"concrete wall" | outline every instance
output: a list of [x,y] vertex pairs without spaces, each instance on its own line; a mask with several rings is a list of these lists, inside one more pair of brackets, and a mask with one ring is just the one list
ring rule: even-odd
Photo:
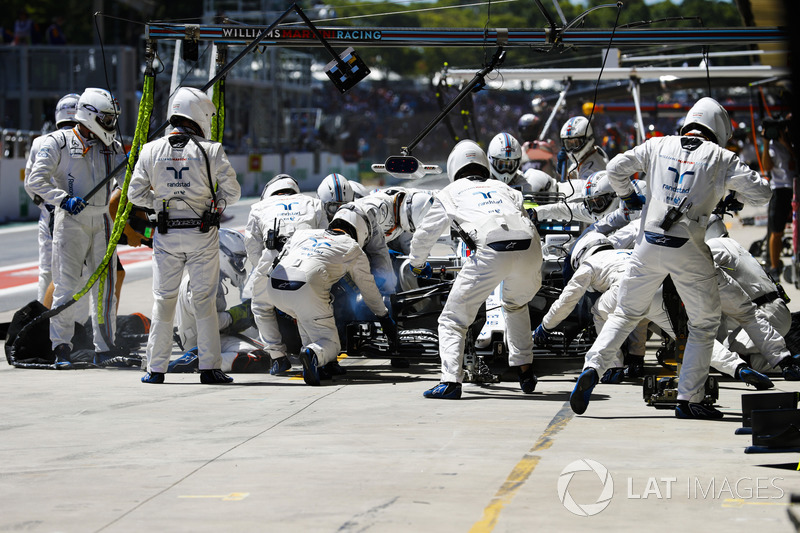
[[[259,196],[265,183],[275,175],[283,172],[292,175],[298,182],[302,191],[314,191],[325,176],[333,172],[340,173],[351,179],[358,179],[358,163],[345,163],[339,155],[324,152],[319,154],[303,152],[280,155],[238,155],[230,156],[230,161],[237,173],[243,196]],[[39,208],[35,206],[23,188],[25,158],[0,158],[0,223],[25,220],[36,220],[39,215]]]

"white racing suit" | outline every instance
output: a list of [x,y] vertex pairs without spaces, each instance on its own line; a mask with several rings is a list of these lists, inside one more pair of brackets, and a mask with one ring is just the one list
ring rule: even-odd
[[[713,259],[704,239],[707,222],[712,210],[728,188],[739,192],[739,198],[747,203],[759,205],[767,202],[770,196],[769,183],[741,162],[735,154],[699,137],[670,136],[650,139],[641,145],[615,157],[606,168],[613,187],[622,198],[634,190],[629,176],[644,171],[650,193],[642,213],[642,227],[637,237],[628,277],[624,278],[620,286],[617,307],[587,354],[588,361],[610,360],[628,335],[647,313],[654,295],[666,276],[670,275],[685,306],[689,322],[689,332],[678,388],[678,401],[700,402],[704,397],[704,387],[708,374],[713,345],[720,321],[720,300]],[[667,230],[660,227],[670,207],[679,205],[683,201],[688,210]]]
[[[786,347],[784,338],[791,326],[791,313],[780,295],[776,286],[755,258],[735,240],[725,237],[708,239],[707,243],[718,266],[735,280],[748,296],[756,308],[754,318],[747,314],[748,319],[743,323],[740,319],[736,319],[741,325],[732,329],[729,334],[727,325],[723,323],[721,330],[726,333],[723,343],[732,351],[744,355],[750,355],[750,365],[755,369],[763,372],[776,366],[782,359],[791,355]],[[755,316],[759,319],[756,326]],[[723,318],[730,315],[724,313]]]
[[[186,269],[192,284],[192,299],[197,322],[199,370],[221,369],[219,326],[215,303],[220,272],[218,227],[211,227],[207,233],[200,232],[198,227],[169,227],[166,234],[159,232],[153,237],[153,282],[154,302],[151,327],[147,346],[148,372],[166,372],[172,351],[173,325],[181,280]],[[230,164],[221,144],[196,137],[206,151],[211,173],[209,177],[204,154],[178,127],[162,138],[146,144],[142,149],[131,180],[128,195],[133,204],[160,212],[166,208],[170,220],[175,221],[180,219],[196,221],[210,208],[212,199],[211,184],[215,186],[218,205],[225,206],[237,202],[241,194],[235,172]]]
[[[567,202],[558,202],[533,208],[539,220],[572,220],[591,223],[601,218],[590,212],[585,206],[583,202],[585,195],[585,185],[588,178],[594,173],[605,169],[608,159],[600,148],[596,147],[579,163],[573,162],[567,173],[568,180],[574,188],[567,197]],[[558,187],[563,190],[563,186]]]
[[327,227],[327,219],[321,201],[317,198],[302,194],[280,195],[268,197],[252,205],[245,231],[245,246],[248,258],[252,266],[251,274],[248,278],[243,291],[243,297],[252,297],[255,267],[261,262],[270,265],[280,252],[275,248],[271,249],[267,248],[267,240],[270,232],[276,229],[276,222],[278,233],[284,243],[297,229],[318,229]]
[[282,341],[275,314],[276,307],[296,319],[303,347],[313,350],[320,366],[336,360],[341,348],[333,313],[333,303],[330,292],[331,286],[348,274],[358,287],[365,303],[373,313],[382,317],[387,315],[388,311],[370,272],[368,259],[356,242],[346,234],[337,231],[319,230],[297,230],[285,245],[277,265],[273,268],[271,264],[259,263],[255,275],[264,278],[265,283],[255,282],[252,309],[262,342],[273,359],[286,355],[286,348]]
[[257,266],[260,261],[266,261],[270,264],[279,253],[277,249],[268,249],[266,243],[269,232],[277,228],[277,233],[286,240],[298,229],[321,229],[327,227],[327,219],[320,199],[302,194],[283,195],[268,197],[252,205],[244,235],[248,259],[253,267]]
[[[38,204],[41,211],[38,224],[38,231],[37,235],[38,243],[39,275],[37,293],[37,300],[42,302],[49,286],[52,281],[52,272],[51,268],[52,258],[52,225],[54,217],[53,206],[42,202]],[[41,136],[33,139],[25,169],[25,189],[34,200],[37,196],[28,190],[28,180],[37,154],[45,137]]]
[[423,267],[431,249],[441,234],[454,222],[475,242],[476,249],[465,261],[452,287],[439,319],[439,351],[442,364],[442,382],[462,382],[464,376],[463,363],[466,333],[476,316],[481,305],[502,281],[502,305],[506,318],[510,366],[520,366],[533,363],[533,342],[527,304],[541,287],[542,251],[538,233],[522,206],[522,194],[500,181],[462,178],[450,184],[437,194],[439,201],[434,203],[415,232],[411,245],[410,264],[415,267]]
[[[109,148],[98,141],[85,139],[76,128],[68,130],[60,130],[44,137],[27,179],[26,190],[41,197],[48,204],[56,206],[53,230],[52,273],[54,287],[53,308],[65,305],[84,285],[81,275],[84,268],[91,272],[95,271],[104,257],[113,227],[113,222],[108,211],[109,198],[114,186],[110,180],[90,198],[84,198],[98,184],[125,158],[121,144],[114,142]],[[116,252],[114,252],[104,273],[104,293],[99,295],[99,279],[91,289],[91,312],[95,350],[99,352],[107,352],[113,349],[116,325],[116,299],[115,294]],[[84,317],[76,317],[75,304],[50,318],[50,336],[54,348],[61,344],[72,346],[75,317],[82,321]],[[87,206],[76,216],[58,207],[67,196],[81,197],[87,201]],[[98,299],[102,305],[102,316],[97,316]]]
[[605,170],[608,162],[608,158],[604,151],[599,147],[596,146],[579,161],[575,161],[571,155],[569,157],[571,164],[567,172],[568,179],[578,179],[586,181],[591,174],[600,171]]
[[396,293],[397,279],[383,232],[379,223],[378,212],[379,208],[365,196],[364,198],[358,198],[351,203],[357,213],[361,214],[368,223],[369,233],[362,249],[369,259],[370,270],[381,293],[387,295]]
[[[177,330],[177,334],[180,339],[184,350],[190,350],[198,345],[198,328],[194,308],[192,292],[189,277],[185,274],[180,287],[175,322]],[[226,372],[231,371],[233,363],[241,352],[249,352],[255,349],[254,345],[234,336],[221,334],[220,342],[222,362],[221,371]],[[226,311],[227,307],[224,283],[220,279],[216,296],[215,307],[217,313],[220,333],[232,324],[231,315]]]
[[[621,281],[627,274],[628,262],[632,253],[630,250],[601,250],[584,260],[543,318],[542,325],[545,329],[551,331],[567,318],[585,293],[590,291],[604,294],[612,289],[615,293]],[[648,321],[644,319],[631,334],[629,341],[629,353],[644,356]],[[610,311],[602,312],[602,296],[592,306],[593,321],[596,331],[600,333]],[[607,368],[623,367],[622,353],[618,350],[613,360],[608,361]]]

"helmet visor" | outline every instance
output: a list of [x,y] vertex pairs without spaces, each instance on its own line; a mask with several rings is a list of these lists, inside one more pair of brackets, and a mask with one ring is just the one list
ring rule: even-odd
[[615,195],[611,193],[607,193],[591,197],[584,197],[584,206],[591,212],[596,214],[604,212],[610,205]]
[[324,207],[326,214],[329,220],[332,219],[335,214],[341,206],[346,204],[348,202],[327,202]]
[[582,148],[585,143],[585,138],[581,137],[576,137],[572,138],[568,138],[562,139],[562,143],[567,152],[574,152]]
[[113,132],[116,126],[118,115],[111,113],[97,113],[96,118],[97,123],[104,129],[109,132]]
[[520,159],[506,159],[496,158],[492,157],[491,160],[491,165],[496,171],[501,173],[508,174],[516,172],[520,165]]

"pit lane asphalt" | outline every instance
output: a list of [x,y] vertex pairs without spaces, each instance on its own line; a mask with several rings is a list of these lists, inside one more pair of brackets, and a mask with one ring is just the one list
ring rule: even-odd
[[[395,371],[385,359],[343,358],[348,374],[320,387],[306,387],[296,370],[291,376],[237,374],[233,386],[201,386],[198,374],[168,375],[166,385],[142,385],[139,370],[121,369],[58,371],[16,369],[0,362],[0,401],[6,410],[0,428],[0,531],[136,532],[145,531],[410,531],[517,532],[534,528],[543,531],[791,531],[789,494],[800,492],[799,453],[745,455],[751,437],[733,433],[741,424],[741,395],[754,389],[722,377],[718,406],[727,416],[720,422],[676,420],[671,412],[645,406],[639,384],[599,385],[585,415],[573,415],[566,403],[581,363],[572,360],[535,362],[541,379],[534,395],[523,395],[514,381],[483,387],[467,383],[461,401],[424,400],[421,393],[439,380],[438,364],[432,361]],[[120,313],[151,311],[151,279],[143,278],[124,285]],[[765,233],[765,227],[743,227],[735,222],[731,233],[746,246]],[[800,291],[786,283],[792,310],[800,310]],[[777,391],[799,391],[800,385],[774,377]],[[652,343],[648,350],[648,372],[659,373]]]

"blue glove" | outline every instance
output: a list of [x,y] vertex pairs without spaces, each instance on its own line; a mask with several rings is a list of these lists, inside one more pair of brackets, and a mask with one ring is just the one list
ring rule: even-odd
[[60,205],[61,208],[67,211],[72,215],[76,215],[80,213],[85,207],[86,203],[83,199],[79,197],[68,196],[63,199]]
[[636,193],[635,190],[628,195],[620,198],[625,202],[625,207],[630,210],[641,210],[644,205],[646,200],[645,196]]
[[550,336],[548,331],[544,327],[541,323],[534,331],[533,338],[536,344],[543,344],[548,341]]
[[425,279],[430,279],[433,273],[432,268],[429,262],[426,262],[423,267],[414,267],[413,265],[409,265],[409,268],[414,276]]
[[560,150],[557,155],[557,171],[560,177],[564,172],[564,168],[568,161],[568,157],[566,149],[562,146]]

